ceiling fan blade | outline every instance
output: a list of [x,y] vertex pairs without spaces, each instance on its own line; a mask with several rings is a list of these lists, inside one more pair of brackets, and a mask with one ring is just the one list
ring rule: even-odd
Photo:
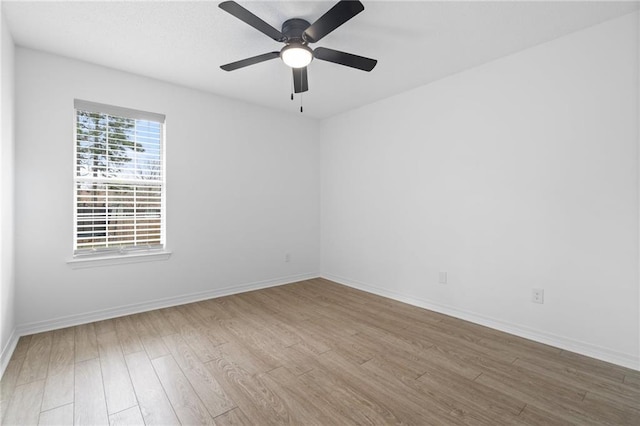
[[370,71],[377,65],[377,60],[335,50],[326,48],[319,47],[314,50],[314,57],[317,59],[326,61],[366,71]]
[[294,86],[294,92],[297,93],[308,91],[308,84],[307,67],[303,67],[301,68],[292,68],[293,72]]
[[304,31],[303,36],[304,40],[310,43],[315,43],[365,9],[360,1],[356,0],[341,0],[322,16],[312,24]]
[[277,58],[280,56],[280,52],[271,52],[248,58],[242,60],[227,64],[221,66],[220,68],[226,71],[231,71],[248,66],[252,65],[269,60]]
[[240,5],[234,1],[225,1],[219,4],[220,8],[244,22],[265,34],[276,41],[284,41],[286,38],[281,32],[264,21]]

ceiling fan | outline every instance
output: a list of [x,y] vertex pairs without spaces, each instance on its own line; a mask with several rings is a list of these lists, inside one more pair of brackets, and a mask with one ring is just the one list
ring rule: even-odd
[[311,49],[308,44],[317,42],[337,28],[365,9],[359,0],[341,0],[312,24],[303,19],[295,18],[287,20],[283,23],[280,31],[270,25],[234,1],[225,1],[219,4],[220,8],[273,39],[286,45],[279,51],[275,51],[248,58],[220,66],[224,71],[231,71],[280,57],[293,71],[293,84],[295,93],[300,93],[308,90],[307,66],[314,58],[346,66],[365,71],[370,71],[377,65],[377,60],[322,47]]

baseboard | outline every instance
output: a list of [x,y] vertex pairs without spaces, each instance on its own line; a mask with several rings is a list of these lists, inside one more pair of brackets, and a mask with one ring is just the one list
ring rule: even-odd
[[16,333],[16,329],[14,328],[7,342],[0,355],[0,379],[1,379],[5,371],[11,357],[17,345],[19,339],[19,335]]
[[485,316],[472,312],[391,291],[350,279],[330,274],[322,273],[321,277],[337,283],[419,307],[485,326],[514,335],[576,353],[625,367],[640,371],[640,358],[635,356],[615,351],[595,345],[537,330]]
[[[56,318],[49,320],[28,323],[17,326],[15,333],[18,337],[97,321],[104,320],[137,313],[195,302],[208,299],[272,287],[320,277],[318,273],[306,273],[232,286],[172,297],[164,298],[136,304],[124,305],[119,307]],[[12,349],[9,353],[14,353]]]

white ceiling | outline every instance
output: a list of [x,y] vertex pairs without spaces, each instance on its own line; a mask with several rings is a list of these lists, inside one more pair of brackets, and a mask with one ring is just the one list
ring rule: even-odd
[[[522,1],[484,2],[384,1],[362,0],[366,10],[311,47],[323,46],[378,59],[378,66],[369,73],[317,60],[309,66],[309,90],[303,97],[305,115],[324,118],[398,93],[638,9],[640,2],[575,2]],[[290,102],[291,71],[278,59],[231,72],[221,71],[219,65],[280,49],[281,45],[217,7],[219,1],[53,1],[39,2],[2,0],[3,11],[16,44],[163,80],[256,104],[292,112],[298,112],[300,101]],[[313,22],[331,7],[336,1],[237,1],[277,29],[286,19],[297,17]]]

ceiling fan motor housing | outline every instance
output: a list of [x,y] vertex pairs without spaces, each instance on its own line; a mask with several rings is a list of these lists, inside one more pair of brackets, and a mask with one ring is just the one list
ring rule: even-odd
[[313,59],[313,51],[308,45],[303,35],[304,31],[310,26],[309,22],[303,19],[294,18],[288,20],[283,23],[281,32],[284,35],[286,44],[280,52],[280,56],[284,63],[293,68],[302,68],[307,66]]
[[306,40],[304,40],[303,35],[304,31],[310,26],[309,22],[304,19],[295,18],[285,21],[282,25],[282,33],[286,38],[286,43],[302,43],[306,44]]

